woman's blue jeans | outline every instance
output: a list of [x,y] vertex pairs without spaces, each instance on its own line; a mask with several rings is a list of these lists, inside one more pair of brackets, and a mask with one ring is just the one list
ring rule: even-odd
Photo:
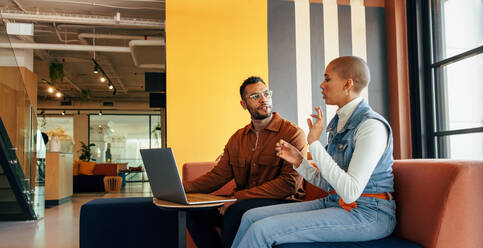
[[339,197],[335,194],[325,198],[311,201],[283,204],[252,209],[246,212],[243,216],[239,229],[232,246],[236,248],[265,247],[287,243],[318,242],[335,242],[341,241],[351,242],[364,241],[378,239],[388,236],[392,233],[396,224],[394,200],[385,200],[369,197],[361,197],[357,200],[358,208],[349,212],[341,208],[337,202]]

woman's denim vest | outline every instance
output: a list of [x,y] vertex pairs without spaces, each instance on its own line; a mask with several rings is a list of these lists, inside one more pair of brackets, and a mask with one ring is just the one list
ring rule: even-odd
[[[328,142],[326,149],[331,156],[342,169],[347,172],[355,147],[354,138],[360,124],[367,119],[375,119],[381,121],[386,127],[388,131],[388,137],[386,149],[383,154],[363,191],[363,194],[370,193],[378,193],[393,192],[393,175],[392,171],[393,159],[393,140],[391,127],[383,117],[371,109],[371,107],[363,100],[357,107],[341,131],[342,132],[337,133],[338,114],[334,117],[327,127],[327,132],[329,133]],[[333,191],[333,189],[329,184],[329,189]]]

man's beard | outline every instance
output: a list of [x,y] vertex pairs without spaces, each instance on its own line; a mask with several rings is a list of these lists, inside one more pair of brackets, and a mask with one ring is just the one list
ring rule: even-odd
[[272,109],[270,105],[267,105],[267,114],[262,114],[258,112],[258,110],[249,106],[247,106],[249,112],[252,118],[252,119],[257,120],[262,120],[271,117],[272,113]]

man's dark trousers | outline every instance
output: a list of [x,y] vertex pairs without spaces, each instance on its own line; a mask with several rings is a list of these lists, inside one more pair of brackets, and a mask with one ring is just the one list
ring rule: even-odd
[[[187,226],[191,236],[198,248],[217,248],[221,247],[226,248],[230,247],[237,233],[243,214],[247,211],[253,208],[292,202],[294,202],[289,200],[275,199],[256,198],[254,199],[249,199],[235,203],[227,209],[224,216],[219,213],[217,209],[196,211],[196,210],[189,211],[187,214]],[[221,240],[216,229],[216,227],[222,227],[222,235]]]

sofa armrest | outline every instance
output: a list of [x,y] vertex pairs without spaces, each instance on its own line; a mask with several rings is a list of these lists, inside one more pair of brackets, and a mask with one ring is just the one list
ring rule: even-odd
[[[183,181],[190,181],[195,179],[205,174],[211,170],[212,169],[213,169],[216,164],[215,162],[190,162],[184,164],[182,170],[182,175]],[[233,191],[236,186],[234,180],[229,181],[229,182],[219,189],[211,193],[211,194],[218,195],[230,195],[234,192]]]
[[483,242],[483,224],[483,215],[480,208],[483,204],[483,161],[463,161],[427,159],[421,160],[413,159],[396,161],[393,167],[395,178],[395,197],[397,205],[397,213],[398,223],[395,234],[427,247],[479,247]]

